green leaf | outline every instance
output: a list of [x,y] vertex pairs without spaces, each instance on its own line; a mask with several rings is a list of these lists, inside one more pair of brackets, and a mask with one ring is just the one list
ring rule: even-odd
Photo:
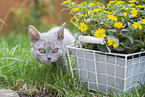
[[141,52],[145,51],[145,49],[143,48],[141,48]]
[[107,45],[98,45],[99,50],[102,52],[108,52],[108,50],[106,46]]
[[128,30],[127,29],[123,29],[120,31],[124,32],[128,32]]
[[124,42],[121,42],[120,45],[122,45],[124,49],[126,49],[130,50],[131,49],[128,45],[127,47]]
[[114,30],[112,29],[107,29],[107,31],[112,32],[116,32],[115,28]]
[[124,43],[122,42],[119,44],[121,45],[125,48],[126,47]]
[[134,40],[134,41],[143,45],[144,45],[144,42],[140,40],[136,40],[138,39]]
[[120,46],[116,47],[118,48],[113,48],[114,50],[119,51],[124,51],[126,49],[124,47]]
[[126,46],[124,42],[121,42],[120,45],[125,49],[123,50],[127,49],[129,50],[132,49],[128,46]]
[[129,28],[133,29],[132,23],[131,22],[127,22],[127,23],[129,27]]
[[131,52],[133,52],[138,49],[139,46],[140,48],[140,44],[134,44],[131,48]]
[[96,29],[93,29],[91,32],[92,35],[94,35],[96,31]]
[[124,33],[123,34],[122,32],[118,34],[121,35],[124,37],[128,38],[131,42],[133,45],[134,41],[134,40],[132,36],[128,34]]
[[132,26],[132,23],[131,22],[127,22],[128,26]]
[[108,35],[107,37],[108,41],[109,39],[114,41],[115,42],[119,44],[119,42],[118,38],[117,38],[112,35]]
[[98,21],[97,18],[88,18],[86,21],[86,23],[88,23],[92,21]]
[[64,8],[59,11],[62,12],[66,10],[69,10],[69,8]]

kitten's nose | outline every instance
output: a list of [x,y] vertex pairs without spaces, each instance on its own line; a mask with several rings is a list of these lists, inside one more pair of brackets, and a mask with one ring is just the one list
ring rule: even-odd
[[49,60],[51,60],[51,58],[46,58]]

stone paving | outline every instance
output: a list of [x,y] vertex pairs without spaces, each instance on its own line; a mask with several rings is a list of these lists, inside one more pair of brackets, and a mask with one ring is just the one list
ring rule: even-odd
[[19,97],[19,95],[17,94],[18,93],[13,90],[4,89],[0,89],[0,97]]

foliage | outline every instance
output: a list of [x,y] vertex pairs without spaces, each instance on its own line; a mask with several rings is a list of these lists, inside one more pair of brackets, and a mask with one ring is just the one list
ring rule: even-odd
[[[126,92],[121,91],[121,92],[110,93],[109,91],[108,95],[102,93],[98,90],[88,92],[88,90],[83,86],[86,84],[82,84],[78,83],[77,77],[76,74],[74,79],[73,80],[70,69],[68,69],[67,74],[63,76],[62,73],[61,73],[57,71],[61,71],[57,69],[57,67],[54,71],[49,64],[40,64],[32,57],[31,52],[31,48],[27,34],[18,34],[11,32],[12,33],[6,36],[0,37],[0,47],[1,45],[0,54],[0,88],[4,88],[13,89],[18,92],[24,92],[30,95],[29,97],[32,97],[32,94],[35,93],[40,92],[47,93],[51,96],[68,97],[104,97],[102,96],[109,97],[131,97],[129,96],[136,97],[143,97],[144,94],[145,96],[145,84],[140,83],[142,87],[135,89],[135,91],[130,90]],[[76,65],[74,64],[73,68]],[[75,81],[75,86],[74,84]]]
[[[89,0],[89,2],[87,2],[85,1],[79,4],[70,0],[67,0],[63,2],[63,5],[67,6],[70,10],[70,14],[74,15],[73,16],[70,21],[70,22],[74,24],[76,28],[78,28],[81,34],[82,35],[89,36],[93,36],[99,38],[104,38],[106,43],[107,43],[111,51],[111,52],[126,53],[131,53],[139,51],[144,51],[145,49],[145,23],[145,6],[144,1],[130,0],[126,2],[117,0],[111,1],[106,5],[101,4],[101,3],[94,0]],[[104,45],[104,49],[106,46],[107,45]],[[99,47],[97,48],[100,50],[103,48],[99,49]]]
[[[29,13],[30,16],[29,16],[33,23],[37,23],[38,24],[40,22],[39,19],[44,16],[48,16],[48,14],[45,10],[45,9],[47,5],[43,3],[42,3],[38,0],[28,0],[26,3],[25,1],[26,5],[26,6],[30,7],[30,8],[29,7],[29,11],[31,9],[31,11]],[[32,7],[29,6],[31,6],[32,3],[34,3],[34,6]],[[20,0],[20,2],[25,2],[23,0]]]
[[[11,25],[11,29],[15,30],[19,32],[23,31],[27,32],[27,28],[30,24],[32,25],[36,25],[34,26],[39,27],[43,29],[47,28],[46,27],[46,25],[48,25],[48,23],[45,18],[47,17],[48,18],[49,16],[48,11],[46,11],[48,7],[50,7],[50,11],[52,11],[53,12],[55,8],[56,4],[57,3],[53,2],[48,3],[49,1],[32,0],[26,0],[28,1],[22,0],[16,0],[16,1],[21,3],[22,4],[26,4],[24,5],[28,7],[22,8],[11,8],[10,13],[11,11],[11,17],[10,17],[12,27]],[[14,24],[15,22],[15,26]]]

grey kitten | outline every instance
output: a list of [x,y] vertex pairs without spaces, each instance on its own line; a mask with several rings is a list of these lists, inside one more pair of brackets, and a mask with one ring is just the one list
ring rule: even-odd
[[68,29],[64,28],[64,27],[66,23],[63,23],[61,27],[54,27],[51,29],[46,33],[40,33],[35,27],[31,25],[28,27],[28,31],[30,43],[32,47],[31,50],[33,57],[39,62],[43,64],[45,64],[52,63],[53,65],[58,63],[59,61],[60,66],[63,66],[64,64],[64,68],[62,69],[66,69],[67,65],[68,64],[64,62],[66,62],[65,59],[66,54],[65,53],[65,45],[69,45],[74,43],[75,40],[73,36]]

